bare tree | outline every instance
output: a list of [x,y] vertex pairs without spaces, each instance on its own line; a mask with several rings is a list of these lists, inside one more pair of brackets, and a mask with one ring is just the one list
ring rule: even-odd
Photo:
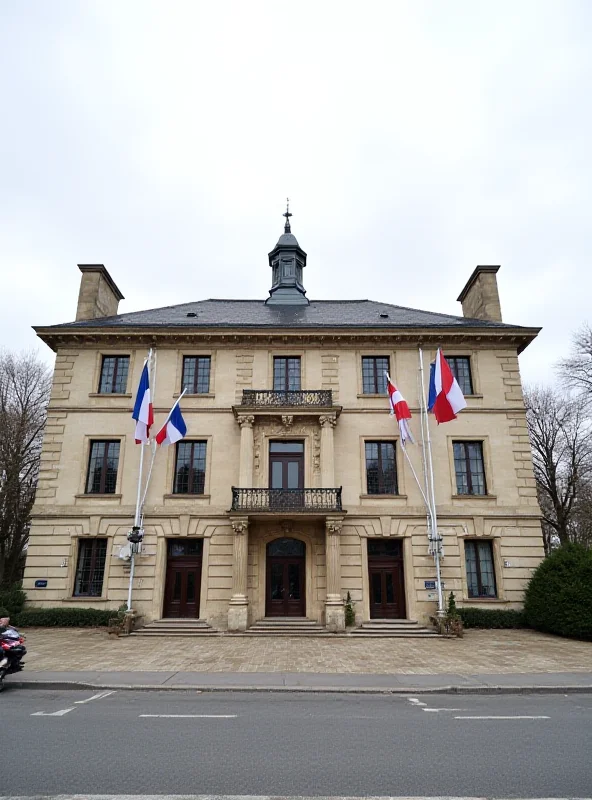
[[570,356],[559,361],[558,366],[559,373],[564,379],[568,387],[582,392],[588,400],[592,400],[592,328],[588,322],[572,335],[571,352]]
[[534,471],[542,514],[546,550],[550,549],[552,541],[556,537],[561,544],[582,539],[587,524],[585,520],[586,499],[592,494],[592,427],[586,413],[586,402],[582,396],[571,397],[559,394],[548,388],[532,387],[526,390],[525,395],[528,428],[531,441]]
[[30,515],[34,500],[38,474],[43,431],[51,383],[50,369],[33,353],[16,355],[9,352],[0,352],[0,586],[9,585],[18,579],[29,534]]

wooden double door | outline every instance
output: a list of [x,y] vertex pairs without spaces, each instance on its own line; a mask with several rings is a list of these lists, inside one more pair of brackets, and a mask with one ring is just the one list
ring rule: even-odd
[[163,617],[168,618],[195,618],[199,617],[202,566],[203,539],[193,539],[179,540],[169,539],[167,543],[167,563]]
[[306,613],[305,582],[305,544],[298,540],[287,538],[282,538],[270,542],[267,547],[266,558],[266,616],[304,617]]
[[368,539],[368,558],[370,601],[370,617],[380,619],[406,619],[404,574],[402,539]]

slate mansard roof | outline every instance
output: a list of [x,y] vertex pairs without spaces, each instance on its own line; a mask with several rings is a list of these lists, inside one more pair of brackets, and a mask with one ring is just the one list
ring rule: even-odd
[[522,327],[495,321],[468,318],[415,309],[369,300],[311,300],[309,305],[279,306],[266,305],[262,300],[210,299],[148,310],[121,314],[114,316],[50,326],[54,330],[64,329],[175,328],[218,328],[248,329],[269,328],[279,329],[360,328],[392,329],[401,328],[453,328],[462,329],[481,328],[508,330]]

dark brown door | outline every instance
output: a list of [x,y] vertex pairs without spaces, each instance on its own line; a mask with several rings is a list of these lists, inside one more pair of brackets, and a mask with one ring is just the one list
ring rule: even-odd
[[305,591],[305,546],[303,542],[293,539],[279,539],[270,543],[267,548],[267,559],[266,570],[267,574],[266,589],[266,616],[304,617],[306,612]]
[[304,442],[272,441],[270,445],[269,472],[269,488],[275,491],[270,491],[270,506],[277,509],[300,509],[304,503],[304,446]]
[[368,539],[368,548],[369,581],[370,591],[370,618],[385,619],[389,618],[402,619],[406,617],[402,540],[394,539]]
[[199,605],[201,585],[202,557],[202,550],[203,540],[169,540],[167,544],[167,566],[163,615],[166,618],[197,618],[199,614]]

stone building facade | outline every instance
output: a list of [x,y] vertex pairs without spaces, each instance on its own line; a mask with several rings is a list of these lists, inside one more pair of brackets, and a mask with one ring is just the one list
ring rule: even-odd
[[[383,373],[387,368],[411,406],[414,431],[419,434],[418,346],[422,346],[426,370],[441,345],[469,403],[456,421],[439,427],[431,420],[438,517],[444,540],[443,580],[461,605],[520,608],[524,585],[544,553],[517,354],[533,340],[539,330],[502,323],[495,267],[477,267],[460,295],[463,317],[413,310],[378,301],[308,301],[303,286],[306,255],[291,232],[288,217],[285,230],[269,257],[273,284],[267,301],[205,300],[162,309],[117,315],[120,292],[103,265],[83,265],[76,322],[35,329],[57,355],[24,583],[30,601],[37,606],[119,607],[128,598],[129,562],[122,557],[134,515],[140,448],[134,442],[131,411],[147,349],[154,350],[153,400],[157,426],[185,387],[182,408],[189,432],[183,442],[157,451],[145,507],[145,539],[135,567],[134,606],[145,621],[167,617],[200,617],[219,630],[243,630],[264,617],[308,617],[336,631],[344,627],[344,597],[350,592],[358,623],[377,617],[426,621],[436,608],[435,565],[428,551],[425,508],[401,449],[396,425],[389,413]],[[421,473],[421,449],[410,447],[412,460]]]

